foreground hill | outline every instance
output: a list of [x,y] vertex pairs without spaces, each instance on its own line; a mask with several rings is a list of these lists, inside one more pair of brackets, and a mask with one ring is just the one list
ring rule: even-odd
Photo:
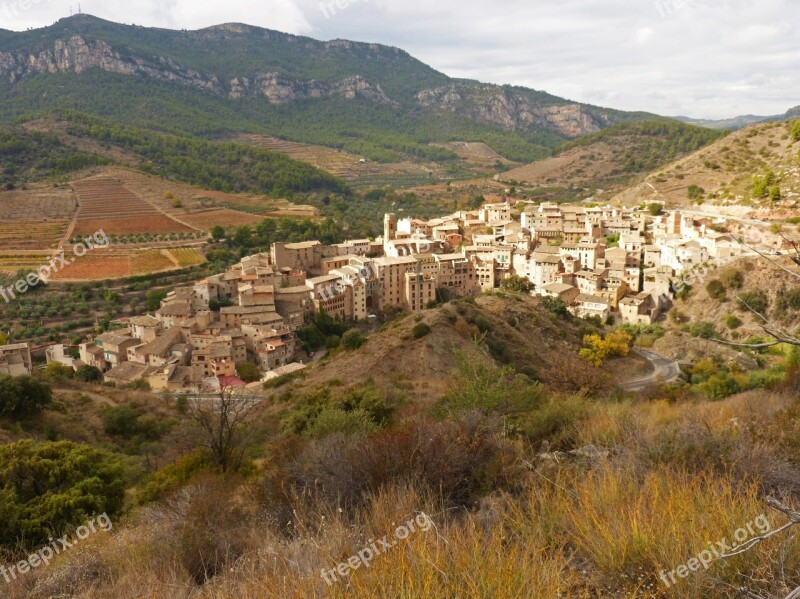
[[[57,531],[71,546],[3,587],[8,599],[45,599],[66,594],[77,599],[169,597],[174,599],[466,597],[563,597],[728,599],[730,587],[746,585],[757,597],[786,596],[800,579],[798,542],[788,533],[758,544],[732,561],[708,557],[709,567],[680,576],[688,557],[707,550],[710,539],[760,535],[785,524],[785,516],[767,509],[767,496],[794,505],[800,496],[800,454],[797,443],[799,377],[790,371],[773,386],[705,401],[682,386],[629,395],[592,386],[601,371],[580,369],[573,360],[584,322],[564,318],[533,298],[499,293],[392,319],[357,348],[336,349],[330,358],[285,381],[257,405],[235,437],[245,449],[241,466],[221,470],[214,458],[214,403],[69,382],[59,383],[53,402],[24,418],[1,414],[0,508],[16,517],[5,521],[0,546],[9,565],[28,559],[57,510]],[[79,527],[100,513],[106,525],[82,534]],[[562,385],[584,374],[590,375],[580,390]],[[565,373],[561,383],[547,378],[553,370]],[[58,381],[58,368],[41,374]]]
[[[579,391],[584,388],[599,389],[611,384],[603,373],[576,359],[587,324],[582,321],[562,317],[549,311],[538,298],[501,292],[496,295],[483,295],[473,300],[457,300],[440,309],[426,311],[420,320],[410,316],[387,324],[369,338],[368,344],[356,351],[338,353],[309,370],[306,377],[295,389],[295,393],[314,387],[332,379],[342,378],[350,385],[371,381],[380,386],[399,386],[417,401],[428,402],[440,397],[451,386],[459,371],[459,352],[471,361],[507,364],[534,380],[540,380],[556,391]],[[414,338],[414,328],[423,322],[431,331],[420,338]],[[476,350],[476,339],[486,346],[482,352]]]
[[513,169],[501,175],[503,181],[543,188],[549,188],[552,193],[561,193],[564,198],[570,198],[570,193],[583,198],[596,193],[600,197],[604,197],[629,185],[634,178],[650,172],[681,157],[689,154],[724,136],[724,134],[700,127],[664,120],[619,124],[599,132],[587,135],[558,148],[554,156],[522,167]]
[[75,15],[46,28],[17,33],[0,31],[0,117],[11,118],[37,108],[66,107],[169,130],[202,135],[217,135],[240,132],[267,133],[310,143],[336,146],[380,160],[396,160],[399,154],[438,158],[455,156],[427,142],[482,141],[509,159],[528,160],[544,156],[565,140],[645,116],[580,104],[534,90],[451,79],[396,48],[341,40],[325,42],[240,24],[227,24],[196,31],[173,31],[115,24],[86,15]]
[[704,204],[725,207],[731,212],[746,213],[759,208],[767,214],[778,210],[789,215],[800,196],[800,164],[797,159],[800,148],[800,126],[797,120],[753,125],[732,134],[690,155],[653,172],[640,184],[620,194],[618,199],[638,203],[644,199],[664,201],[673,206],[684,206]]

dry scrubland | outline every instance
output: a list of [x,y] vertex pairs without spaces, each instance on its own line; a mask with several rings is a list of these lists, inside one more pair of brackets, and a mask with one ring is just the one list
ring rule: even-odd
[[[688,191],[690,186],[694,185],[704,189],[706,202],[714,205],[761,209],[760,214],[768,218],[773,213],[788,216],[796,215],[797,203],[800,198],[800,142],[794,140],[790,134],[791,122],[752,125],[728,136],[695,153],[649,175],[644,182],[622,193],[614,199],[640,204],[643,198],[666,199],[670,206],[687,206],[692,204]],[[780,202],[771,202],[769,198],[755,199],[751,197],[753,175],[763,175],[768,168],[781,177],[780,186],[783,198]]]
[[[174,426],[162,443],[169,452],[146,451],[160,473],[137,482],[131,499],[159,487],[158,501],[137,506],[115,521],[114,533],[93,535],[45,568],[39,568],[3,589],[9,599],[67,596],[81,599],[198,598],[219,599],[356,598],[653,598],[726,599],[737,595],[729,587],[745,584],[763,597],[784,596],[800,582],[800,545],[790,533],[767,541],[742,556],[720,561],[667,589],[658,578],[765,513],[775,529],[787,520],[766,508],[765,497],[773,495],[796,507],[800,502],[800,377],[797,372],[776,388],[749,392],[717,402],[680,399],[658,389],[630,398],[613,389],[600,370],[573,361],[584,324],[565,321],[529,297],[495,294],[426,311],[422,320],[410,316],[391,321],[355,351],[335,350],[305,375],[272,390],[255,417],[259,442],[251,463],[238,475],[219,475],[189,455],[172,464],[175,454],[198,440],[186,429]],[[98,389],[86,398],[78,386],[58,395],[64,409],[46,413],[40,428],[74,440],[109,443],[97,414],[104,403],[133,403],[160,421],[185,419],[175,402],[126,391]],[[347,398],[373,410],[375,397],[390,397],[396,412],[386,428],[327,434],[290,431],[313,415],[316,402]],[[330,587],[319,576],[394,530],[423,511],[435,525],[430,531],[413,533]],[[489,409],[459,409],[458,397],[504,397],[510,389],[515,401]],[[520,372],[542,379],[541,385],[520,384]],[[517,400],[537,405],[520,416]],[[8,429],[3,440],[16,440],[23,433]],[[498,360],[512,365],[516,372],[498,370]],[[430,330],[424,335],[413,334],[423,322]],[[459,351],[470,355],[469,368],[458,357]],[[582,393],[571,386],[582,378]],[[482,351],[472,340],[482,338]]]
[[[796,584],[800,570],[800,548],[790,534],[768,541],[741,557],[717,563],[666,591],[657,577],[660,570],[674,568],[766,511],[763,494],[776,488],[796,493],[800,479],[785,459],[788,438],[796,439],[796,429],[786,424],[787,411],[796,416],[797,398],[787,394],[753,393],[711,405],[570,400],[577,416],[566,426],[574,444],[598,443],[612,452],[607,459],[570,459],[558,464],[532,457],[530,449],[504,439],[501,424],[466,420],[440,431],[430,424],[419,451],[440,453],[424,462],[431,470],[372,490],[353,506],[338,503],[316,491],[284,495],[277,479],[269,473],[246,480],[205,476],[163,502],[137,511],[115,527],[114,535],[97,534],[46,568],[41,568],[7,588],[9,599],[49,597],[58,594],[84,598],[255,598],[355,597],[366,598],[427,597],[503,597],[726,598],[737,596],[724,584],[740,585],[744,576],[752,577],[751,587],[782,592]],[[333,477],[347,481],[379,473],[383,460],[400,459],[410,440],[399,434],[361,448],[367,452],[346,462],[333,441],[306,457],[323,483]],[[421,510],[436,524],[429,532],[416,532],[352,574],[348,582],[326,586],[319,575],[393,530]],[[449,485],[437,492],[423,483],[426,473],[435,476],[435,468],[491,475],[504,489],[455,507]],[[487,472],[485,458],[460,454],[474,447],[504,456]],[[773,528],[785,523],[783,516],[769,515]]]

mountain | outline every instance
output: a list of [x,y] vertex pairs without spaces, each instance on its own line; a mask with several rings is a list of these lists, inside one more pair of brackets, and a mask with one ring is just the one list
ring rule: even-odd
[[711,119],[695,119],[688,117],[680,116],[672,118],[681,122],[714,129],[727,129],[733,131],[740,129],[759,122],[792,120],[800,117],[800,106],[796,106],[782,115],[768,116],[744,115],[726,119],[715,120]]
[[674,119],[684,123],[715,129],[722,130],[726,129],[731,130],[737,130],[756,123],[774,119],[775,117],[748,115],[744,115],[726,119],[721,119],[717,120],[709,119],[696,119],[682,116],[674,117]]
[[209,137],[242,132],[270,134],[309,143],[334,146],[384,162],[410,156],[440,160],[455,159],[455,154],[430,142],[476,141],[488,144],[506,158],[524,162],[543,157],[564,141],[620,123],[652,117],[644,113],[629,113],[577,103],[542,92],[519,87],[492,85],[447,77],[399,49],[376,44],[337,40],[325,42],[241,24],[226,24],[195,31],[175,31],[117,24],[86,15],[76,15],[44,28],[22,32],[0,31],[0,120],[12,120],[31,111],[69,108],[115,119],[120,122]]

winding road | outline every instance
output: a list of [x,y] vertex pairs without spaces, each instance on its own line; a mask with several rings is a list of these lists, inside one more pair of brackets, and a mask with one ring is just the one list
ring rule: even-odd
[[624,385],[626,389],[635,391],[643,389],[653,384],[674,382],[680,377],[681,373],[678,362],[671,360],[652,351],[634,347],[632,351],[644,358],[653,366],[653,371],[644,377],[629,381]]

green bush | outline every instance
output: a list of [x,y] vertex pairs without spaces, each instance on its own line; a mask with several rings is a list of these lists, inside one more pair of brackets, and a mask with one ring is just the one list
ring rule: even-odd
[[419,322],[412,330],[412,334],[413,338],[418,339],[423,337],[429,334],[431,330],[430,326],[423,322]]
[[706,290],[710,297],[719,301],[726,301],[726,289],[722,282],[716,279],[712,279],[712,280],[708,282],[706,286]]
[[761,291],[757,291],[755,292],[747,292],[739,295],[738,308],[743,311],[747,311],[754,310],[761,314],[765,314],[769,305],[768,299],[765,293]]
[[150,441],[159,439],[169,429],[170,423],[148,416],[142,416],[139,410],[129,403],[121,406],[107,407],[103,410],[101,417],[104,425],[104,429],[107,434],[129,440],[137,438]]
[[723,270],[719,273],[720,280],[725,287],[731,289],[739,289],[743,286],[744,280],[744,274],[739,270],[731,267]]
[[0,376],[0,416],[8,416],[16,419],[27,418],[37,415],[52,401],[52,390],[48,384],[27,376],[16,377]]
[[732,314],[726,314],[724,317],[724,323],[726,327],[733,330],[739,328],[743,324],[741,320],[736,316]]
[[341,343],[343,348],[347,350],[354,350],[359,348],[366,343],[366,338],[358,329],[351,329],[343,334]]
[[0,512],[3,522],[0,532],[0,545],[8,547],[31,547],[43,545],[48,539],[65,533],[97,514],[106,513],[111,519],[122,510],[126,487],[120,458],[113,454],[84,445],[65,441],[35,443],[29,439],[0,447]]

